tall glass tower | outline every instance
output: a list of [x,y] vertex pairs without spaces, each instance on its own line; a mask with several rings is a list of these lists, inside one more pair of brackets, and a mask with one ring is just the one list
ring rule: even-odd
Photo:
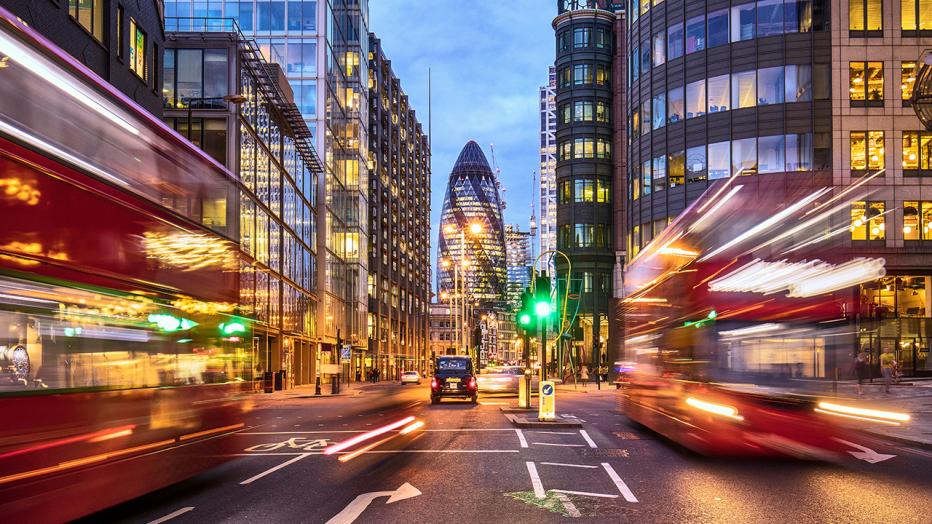
[[[469,141],[462,150],[451,172],[441,215],[438,266],[438,287],[440,291],[452,292],[454,288],[454,267],[459,267],[459,274],[468,296],[479,303],[479,309],[499,309],[503,303],[507,276],[505,245],[501,202],[497,181],[481,148],[475,141]],[[468,260],[468,266],[463,268],[462,260]],[[444,267],[444,260],[455,262]]]

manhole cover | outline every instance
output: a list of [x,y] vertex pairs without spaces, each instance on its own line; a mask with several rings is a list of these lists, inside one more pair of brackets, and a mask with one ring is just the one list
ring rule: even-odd
[[596,449],[581,449],[577,451],[584,457],[603,458],[627,458],[630,456],[627,449],[609,449],[600,448]]

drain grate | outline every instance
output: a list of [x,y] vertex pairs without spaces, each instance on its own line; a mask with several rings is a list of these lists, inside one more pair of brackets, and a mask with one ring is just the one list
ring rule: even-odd
[[641,440],[642,438],[641,436],[635,433],[631,432],[614,432],[614,435],[624,440]]

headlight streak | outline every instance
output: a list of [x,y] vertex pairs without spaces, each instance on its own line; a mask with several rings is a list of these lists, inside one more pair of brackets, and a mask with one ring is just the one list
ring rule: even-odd
[[330,455],[342,451],[355,445],[411,423],[416,419],[412,415],[400,420],[381,427],[356,436],[336,444],[324,449],[323,454]]
[[701,400],[691,397],[687,397],[685,402],[689,405],[697,409],[735,420],[741,421],[745,419],[738,412],[736,408],[729,406]]
[[788,298],[807,298],[839,290],[881,277],[885,275],[885,260],[881,258],[857,258],[845,263],[834,265],[818,260],[795,262],[782,261],[768,262],[757,259],[724,276],[710,281],[708,287],[710,291],[721,292],[749,292],[767,294],[785,291]]
[[417,421],[403,428],[400,432],[364,446],[352,452],[341,455],[338,459],[341,463],[347,462],[402,435],[408,434],[425,425],[424,421]]
[[909,414],[897,412],[843,405],[827,402],[819,402],[815,411],[821,413],[883,423],[891,425],[900,425],[900,423],[908,422],[912,419]]

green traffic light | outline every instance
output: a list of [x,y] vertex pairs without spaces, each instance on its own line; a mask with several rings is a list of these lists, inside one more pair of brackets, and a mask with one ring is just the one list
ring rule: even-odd
[[520,326],[529,326],[531,322],[531,318],[530,314],[523,312],[519,314],[518,318],[518,322]]
[[232,335],[238,333],[246,333],[246,327],[244,323],[237,321],[233,321],[229,323],[220,324],[220,329],[224,335]]
[[549,302],[545,301],[540,301],[535,303],[535,314],[539,317],[543,318],[549,316],[551,312],[551,306]]

